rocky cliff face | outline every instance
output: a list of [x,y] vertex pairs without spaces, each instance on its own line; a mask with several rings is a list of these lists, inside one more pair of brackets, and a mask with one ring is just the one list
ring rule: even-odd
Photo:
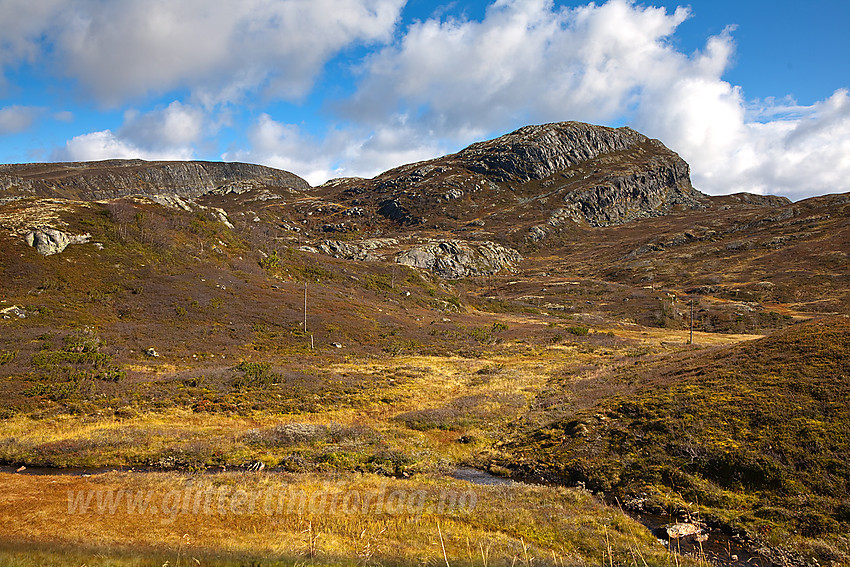
[[299,191],[311,188],[305,180],[291,173],[262,166],[240,163],[208,162],[149,162],[141,160],[110,160],[98,162],[39,164],[21,164],[0,166],[0,198],[11,198],[25,196],[57,197],[87,201],[113,198],[131,195],[178,195],[191,198],[210,193],[240,193],[253,188],[271,187]]
[[594,226],[601,226],[626,222],[639,218],[667,214],[675,205],[682,205],[689,208],[698,208],[706,205],[704,196],[691,187],[689,177],[689,168],[683,160],[655,160],[650,167],[612,175],[602,183],[583,189],[574,190],[565,194],[563,198],[569,209],[579,214],[585,221]]
[[545,178],[557,172],[593,159],[601,155],[624,150],[649,141],[647,137],[629,128],[614,129],[573,122],[527,126],[499,138],[471,145],[454,156],[456,160],[472,171],[484,174],[496,181],[526,181]]

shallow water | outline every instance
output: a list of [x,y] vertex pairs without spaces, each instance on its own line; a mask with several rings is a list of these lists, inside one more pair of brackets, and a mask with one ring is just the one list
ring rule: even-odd
[[485,471],[473,468],[463,467],[455,470],[451,475],[454,479],[466,481],[479,485],[504,485],[514,483],[514,481],[493,475]]
[[[719,530],[708,529],[708,539],[704,542],[698,542],[693,536],[670,540],[665,528],[679,521],[675,518],[646,513],[626,512],[632,517],[645,526],[667,548],[678,553],[695,556],[720,567],[781,567],[748,549],[745,545]],[[471,468],[459,468],[451,476],[456,479],[468,481],[480,485],[492,485],[511,484],[515,481],[496,476],[482,470]]]
[[63,468],[41,467],[26,467],[19,471],[22,467],[2,465],[0,468],[0,473],[13,473],[29,475],[77,476],[87,476],[122,470],[127,471],[132,469],[113,467],[83,468]]
[[[701,543],[691,536],[672,540],[668,537],[666,529],[669,525],[679,522],[676,518],[648,513],[626,512],[632,517],[645,526],[658,540],[672,551],[702,558],[712,564],[723,567],[781,567],[747,548],[744,544],[717,529],[708,531],[708,540]],[[27,467],[22,470],[15,466],[1,465],[0,473],[12,473],[32,475],[53,475],[86,476],[120,471],[141,473],[154,472],[161,472],[161,469],[129,468],[120,467],[72,468]],[[496,476],[488,472],[470,467],[462,467],[455,470],[450,476],[455,479],[483,486],[509,485],[518,481]],[[223,472],[219,469],[211,469],[204,472],[210,474]],[[534,482],[528,484],[540,484]]]
[[646,513],[626,512],[632,517],[648,528],[653,535],[670,550],[680,553],[702,558],[714,565],[734,567],[747,567],[751,566],[768,567],[781,567],[747,548],[744,544],[717,529],[706,528],[708,539],[703,542],[699,542],[692,536],[675,539],[668,538],[666,527],[679,522],[676,518]]

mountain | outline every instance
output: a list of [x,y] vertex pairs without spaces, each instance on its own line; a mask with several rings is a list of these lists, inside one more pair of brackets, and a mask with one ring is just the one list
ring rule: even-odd
[[[394,168],[371,179],[341,178],[314,188],[292,173],[241,163],[115,161],[0,165],[0,464],[31,467],[135,467],[147,470],[275,470],[316,485],[314,475],[355,475],[367,488],[381,485],[374,475],[454,487],[453,468],[469,466],[520,479],[537,478],[582,489],[516,484],[482,493],[493,516],[473,529],[460,514],[407,523],[422,541],[434,541],[430,527],[442,524],[447,552],[431,560],[463,563],[470,547],[490,545],[481,533],[498,533],[500,564],[549,564],[558,552],[581,561],[632,562],[636,551],[651,564],[670,564],[648,531],[637,537],[619,509],[586,510],[588,531],[551,527],[540,502],[596,502],[586,491],[615,495],[635,514],[659,513],[711,532],[717,554],[752,553],[785,565],[846,564],[848,458],[846,448],[847,341],[850,310],[850,193],[795,201],[767,195],[706,196],[691,185],[688,164],[661,143],[632,130],[566,122],[527,127],[440,158]],[[368,527],[385,564],[407,564],[415,559],[368,517],[352,536],[346,523],[315,522],[329,537],[359,550]],[[293,542],[305,539],[300,517],[291,521]],[[0,471],[11,495],[18,477]],[[56,540],[80,546],[72,532]],[[33,517],[50,516],[33,503]],[[116,485],[144,482],[121,476]],[[36,531],[32,541],[55,540]],[[148,540],[145,549],[168,544]]]
[[[406,225],[427,225],[429,221],[445,229],[458,229],[471,222],[510,227],[509,233],[513,239],[533,238],[546,232],[545,224],[561,224],[568,220],[594,226],[618,224],[638,218],[668,214],[674,206],[701,207],[706,197],[691,187],[688,164],[656,140],[651,140],[628,128],[615,129],[569,122],[526,127],[491,141],[477,143],[453,155],[394,169],[369,180],[333,180],[322,194],[330,198],[370,205],[383,216]],[[522,218],[518,226],[512,223]]]

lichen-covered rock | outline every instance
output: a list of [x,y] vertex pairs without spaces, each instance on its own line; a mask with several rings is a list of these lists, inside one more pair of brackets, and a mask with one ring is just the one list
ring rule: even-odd
[[703,195],[697,192],[691,187],[689,179],[689,168],[683,160],[665,163],[659,163],[656,167],[621,176],[611,176],[605,183],[581,190],[569,192],[563,197],[567,210],[572,211],[593,226],[604,226],[622,223],[637,219],[668,214],[674,206],[681,205],[691,208],[703,207]]
[[413,225],[417,224],[421,221],[413,215],[395,199],[389,199],[380,203],[377,210],[378,214],[401,225]]
[[338,258],[351,260],[368,261],[380,260],[384,255],[375,251],[382,248],[397,247],[399,243],[399,240],[388,238],[374,238],[355,241],[348,241],[328,240],[324,241],[315,247],[315,251],[321,253]]
[[559,123],[527,126],[496,139],[473,144],[456,155],[470,170],[484,174],[498,181],[525,181],[545,178],[556,172],[604,154],[627,149],[635,145],[649,141],[647,137],[627,127],[614,129],[575,122]]
[[514,270],[522,259],[521,255],[515,250],[493,242],[469,242],[457,240],[448,240],[444,241],[434,241],[414,247],[399,253],[395,257],[396,263],[429,270],[446,279],[455,279],[470,276],[482,275]]
[[70,244],[83,244],[89,242],[91,234],[77,235],[73,235],[51,228],[44,228],[42,229],[32,230],[25,235],[25,241],[29,246],[34,247],[42,255],[47,256],[63,252]]
[[109,160],[98,162],[77,162],[65,163],[0,165],[0,192],[25,196],[44,196],[86,201],[108,199],[133,195],[178,195],[184,198],[193,198],[209,193],[217,194],[240,193],[253,188],[269,187],[286,188],[298,191],[308,190],[310,186],[305,180],[291,173],[259,165],[225,162],[151,162],[140,160]]

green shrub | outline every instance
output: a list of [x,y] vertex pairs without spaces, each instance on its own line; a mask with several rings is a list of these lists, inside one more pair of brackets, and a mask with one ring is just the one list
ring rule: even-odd
[[271,364],[266,362],[252,362],[242,361],[234,369],[242,374],[236,378],[233,383],[234,388],[238,390],[250,388],[266,388],[270,386],[279,379],[279,375],[271,371]]
[[118,382],[126,377],[126,372],[118,367],[109,367],[97,374],[96,378],[103,381],[112,382]]
[[22,395],[29,397],[35,397],[45,395],[50,392],[50,386],[47,384],[41,383],[37,383],[32,386],[22,391]]
[[273,250],[269,255],[259,260],[260,267],[266,270],[271,270],[279,267],[281,260],[277,252],[277,250]]
[[96,368],[101,367],[106,364],[111,360],[110,356],[102,353],[92,352],[42,351],[32,356],[32,365],[38,368],[44,369],[48,369],[64,363],[75,365],[89,365]]

